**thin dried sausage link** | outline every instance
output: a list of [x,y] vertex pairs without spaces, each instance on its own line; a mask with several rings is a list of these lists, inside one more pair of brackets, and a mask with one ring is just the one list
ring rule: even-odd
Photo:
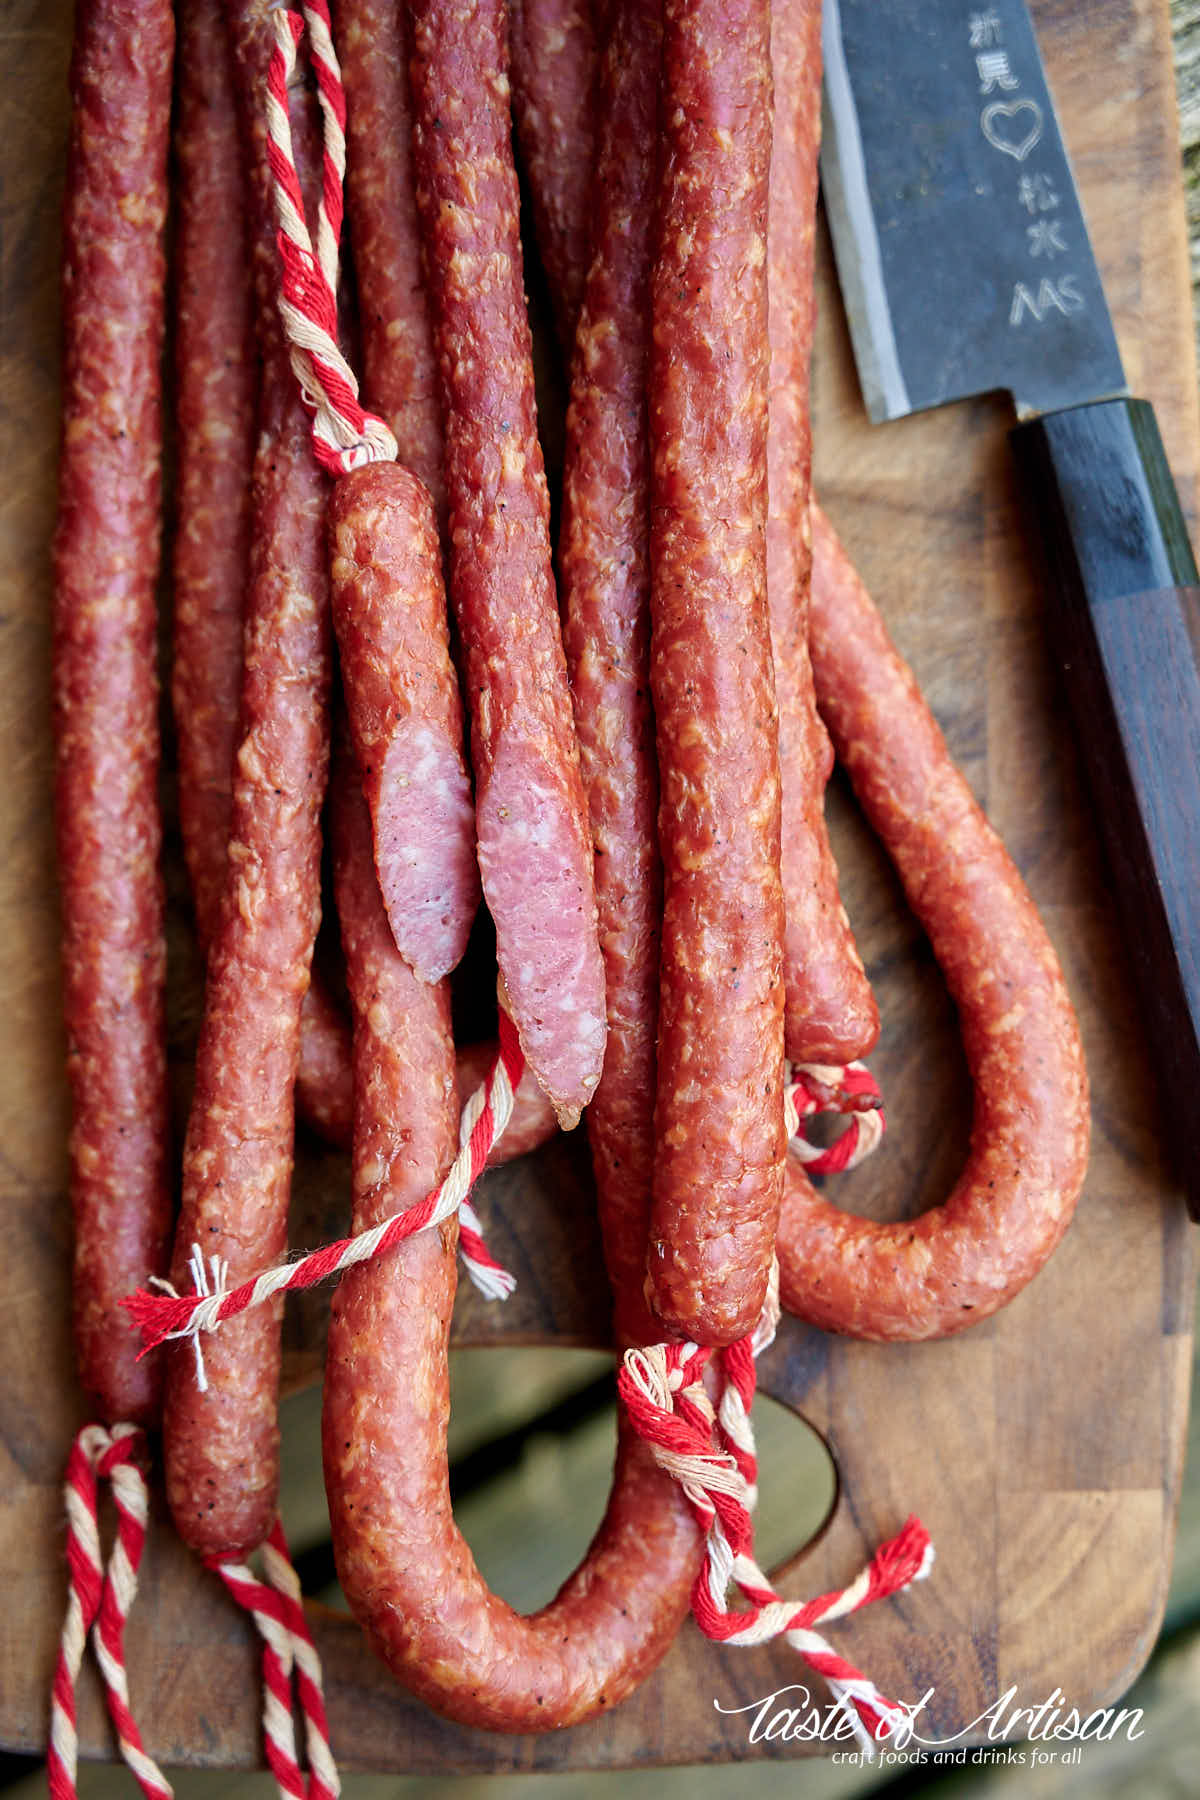
[[846,1063],[867,1053],[879,1036],[879,1015],[838,892],[837,872],[824,823],[824,791],[832,767],[833,753],[817,712],[808,647],[808,597],[811,569],[811,536],[808,518],[812,447],[809,407],[809,373],[815,312],[814,252],[821,81],[820,0],[775,0],[771,14],[771,50],[775,97],[768,228],[768,275],[771,358],[768,439],[767,580],[779,722],[782,812],[782,869],[786,922],[784,954],[786,1051],[794,1062]]
[[[191,1247],[226,1258],[233,1283],[279,1260],[284,1251],[292,1161],[294,1085],[301,1015],[320,909],[320,814],[326,778],[330,657],[325,517],[326,483],[312,454],[309,420],[289,367],[277,316],[274,230],[261,98],[273,37],[266,0],[247,0],[231,9],[234,51],[248,155],[262,379],[254,496],[255,532],[247,602],[240,735],[233,784],[227,875],[218,928],[209,952],[205,1011],[197,1053],[195,1092],[185,1148],[182,1203],[172,1275],[184,1286]],[[190,1345],[175,1345],[168,1369],[164,1446],[168,1501],[180,1535],[201,1554],[246,1552],[265,1537],[276,1511],[280,1307],[271,1305],[233,1319],[205,1345],[208,1389],[200,1391]],[[312,166],[313,142],[305,95],[299,94],[292,120],[298,167]]]
[[[776,99],[768,237],[771,351],[768,447],[768,583],[780,735],[787,1053],[795,1061],[843,1062],[866,1054],[878,1038],[878,1014],[838,892],[837,873],[824,820],[823,796],[834,756],[815,704],[807,645],[807,596],[812,549],[806,511],[812,446],[807,404],[814,309],[813,266],[817,158],[820,124],[820,19],[814,0],[789,0],[771,10]],[[542,260],[550,273],[563,345],[571,345],[588,265],[589,172],[601,102],[591,103],[597,27],[592,9],[567,0],[541,0],[513,17],[513,102]],[[550,43],[550,55],[521,52],[540,30]]]
[[165,1264],[171,1222],[164,1008],[165,955],[157,784],[159,753],[155,588],[160,536],[161,356],[165,270],[163,246],[174,30],[171,8],[159,0],[79,0],[71,75],[72,118],[64,218],[63,285],[63,426],[54,568],[53,656],[57,834],[62,914],[62,971],[71,1099],[70,1192],[74,1223],[74,1330],[80,1378],[107,1421],[153,1421],[162,1383],[157,1358],[140,1364],[117,1303]]
[[616,1333],[620,1342],[652,1342],[658,1333],[642,1295],[654,1153],[654,1106],[662,873],[656,834],[658,783],[649,681],[649,457],[645,395],[649,361],[650,266],[653,254],[661,0],[618,0],[599,75],[597,156],[592,198],[595,235],[580,317],[571,385],[559,550],[566,648],[596,859],[596,884],[609,1025],[604,1072],[586,1116],[605,1255],[617,1305]]
[[753,1329],[764,1302],[783,1182],[783,1012],[779,762],[765,583],[767,374],[766,230],[771,100],[768,9],[763,0],[670,0],[664,10],[660,238],[654,271],[650,419],[652,454],[652,680],[661,789],[659,832],[664,871],[656,1120],[657,1153],[648,1258],[648,1296],[664,1326],[700,1343],[729,1343]]
[[[206,953],[217,927],[225,870],[243,658],[243,619],[250,560],[251,488],[256,443],[259,370],[244,202],[242,150],[232,83],[233,65],[223,7],[215,0],[197,0],[180,15],[178,116],[175,136],[177,216],[174,243],[176,318],[175,345],[177,440],[172,699],[177,746],[180,823],[200,942]],[[313,1128],[337,1142],[341,1108],[347,1146],[350,1131],[349,1031],[318,980],[304,997],[296,1105]]]
[[512,163],[504,0],[416,0],[409,11],[413,26],[412,92],[417,183],[445,419],[451,589],[464,648],[477,805],[478,854],[485,897],[496,925],[500,969],[525,1055],[565,1124],[573,1124],[599,1081],[605,1038],[603,968],[597,938],[591,848],[550,563],[548,495],[536,424],[530,336],[524,301],[516,174]]
[[174,244],[176,415],[177,419],[176,528],[173,549],[174,640],[171,688],[177,747],[180,826],[200,938],[206,947],[214,932],[223,887],[242,662],[242,635],[251,528],[250,484],[255,442],[258,370],[242,191],[242,166],[228,33],[220,0],[194,0],[180,10],[178,107],[175,137],[176,213]]
[[595,128],[594,90],[598,57],[592,5],[600,0],[511,0],[513,110],[518,144],[528,181],[535,237],[549,284],[557,333],[564,356],[570,358],[590,252],[589,201]]
[[[604,1521],[582,1564],[552,1603],[525,1620],[488,1590],[453,1520],[447,1479],[448,1333],[455,1286],[455,1226],[414,1234],[386,1258],[346,1272],[333,1301],[324,1390],[323,1453],[339,1582],[372,1647],[403,1683],[442,1714],[472,1727],[526,1733],[573,1724],[617,1705],[663,1656],[685,1615],[700,1542],[686,1503],[629,1430],[621,1428],[613,1492]],[[453,1051],[445,986],[419,983],[394,949],[371,868],[369,829],[360,795],[338,780],[334,830],[337,897],[355,1018],[356,1100],[353,1227],[359,1232],[424,1197],[443,1176],[456,1149]]]
[[332,604],[351,734],[372,822],[376,868],[397,947],[421,979],[436,982],[456,966],[464,953],[480,897],[471,788],[463,754],[463,718],[457,679],[449,654],[448,627],[437,527],[430,495],[416,475],[394,463],[374,463],[353,472],[337,483],[330,509]]
[[412,162],[412,127],[407,63],[409,34],[405,7],[394,0],[339,0],[333,20],[347,104],[346,200],[361,323],[365,402],[387,419],[397,439],[400,461],[421,479],[433,497],[439,522],[444,522],[443,437],[430,314],[421,277],[420,246]]
[[1088,1086],[1078,1028],[1055,953],[1018,871],[949,756],[944,739],[829,522],[815,506],[811,642],[818,703],[863,809],[899,871],[912,909],[926,931],[958,1009],[966,1057],[975,1088],[975,1112],[968,1161],[948,1200],[909,1221],[884,1225],[844,1213],[816,1196],[799,1166],[790,1160],[778,1248],[784,1305],[822,1328],[871,1339],[925,1339],[958,1332],[1006,1304],[1041,1268],[1069,1224],[1086,1170],[1089,1133]]
[[[794,1061],[844,1062],[866,1054],[878,1037],[878,1015],[839,895],[822,803],[834,756],[815,704],[807,645],[807,599],[811,553],[807,507],[812,446],[807,405],[814,308],[813,262],[820,100],[820,18],[815,0],[784,0],[771,9],[775,103],[768,238],[771,357],[768,441],[767,583],[779,717],[785,934],[786,1048]],[[588,173],[602,100],[592,103],[593,53],[588,38],[604,37],[603,8],[576,7],[573,0],[540,0],[536,11],[544,26],[562,17],[554,57],[528,60],[528,75],[517,51],[522,31],[514,14],[514,111],[529,183],[538,242],[561,312],[579,303],[588,266],[587,220],[598,217],[601,187],[589,207]],[[566,345],[573,340],[576,313],[569,311],[558,332]],[[551,82],[549,97],[540,104],[534,91],[539,80]]]

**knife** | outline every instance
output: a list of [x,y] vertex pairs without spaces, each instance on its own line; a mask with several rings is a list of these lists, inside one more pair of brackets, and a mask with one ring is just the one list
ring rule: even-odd
[[1152,408],[1130,393],[1028,13],[1020,0],[971,5],[957,0],[824,0],[825,77],[822,188],[864,401],[873,423],[998,389],[1010,392],[1019,422],[1010,439],[1041,552],[1048,642],[1061,671],[1160,1085],[1167,1141],[1193,1218],[1200,1219],[1200,594],[1196,566]]

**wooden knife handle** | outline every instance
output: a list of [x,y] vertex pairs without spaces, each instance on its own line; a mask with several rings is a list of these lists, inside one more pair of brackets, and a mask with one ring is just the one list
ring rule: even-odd
[[1164,1104],[1164,1133],[1193,1218],[1200,1219],[1200,579],[1152,408],[1146,401],[1117,399],[1049,414],[1018,427],[1010,438],[1045,551],[1047,632],[1063,677],[1146,1026],[1146,1040]]

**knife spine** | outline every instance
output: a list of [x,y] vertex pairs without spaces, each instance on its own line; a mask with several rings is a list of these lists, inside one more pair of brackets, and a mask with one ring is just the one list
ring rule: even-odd
[[[872,424],[909,414],[912,409],[899,357],[883,273],[882,258],[869,191],[864,150],[845,57],[838,0],[825,0],[822,24],[824,71],[821,188],[831,225],[840,286],[851,335],[864,402]],[[856,242],[859,254],[842,262],[837,249],[839,242]],[[829,128],[835,114],[839,122],[836,131]]]

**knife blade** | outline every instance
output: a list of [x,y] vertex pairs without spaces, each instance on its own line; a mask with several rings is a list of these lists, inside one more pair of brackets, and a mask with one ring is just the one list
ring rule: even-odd
[[864,402],[874,423],[999,389],[1011,394],[1019,423],[1010,436],[1040,554],[1048,640],[1063,681],[1164,1102],[1164,1130],[1192,1217],[1200,1219],[1200,578],[1151,405],[1131,396],[1029,14],[1022,0],[969,5],[957,0],[825,0],[822,189]]

